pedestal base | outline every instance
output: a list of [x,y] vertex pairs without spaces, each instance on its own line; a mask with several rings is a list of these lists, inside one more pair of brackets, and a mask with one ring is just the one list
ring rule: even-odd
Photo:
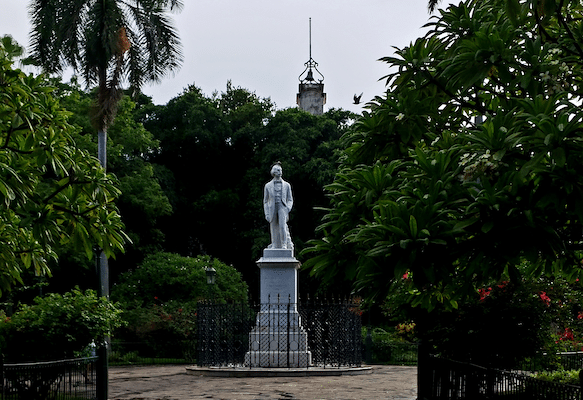
[[258,313],[256,325],[249,334],[249,351],[245,357],[245,365],[252,367],[279,367],[304,368],[312,365],[312,356],[307,343],[307,334],[301,326],[301,319],[295,304],[266,304],[267,309]]
[[265,368],[307,368],[312,365],[312,356],[310,351],[291,351],[287,352],[277,351],[250,351],[245,356],[245,366],[254,368],[258,367]]
[[250,367],[299,368],[306,368],[312,365],[312,356],[307,344],[307,334],[301,325],[301,319],[297,309],[297,270],[300,264],[295,258],[291,249],[265,249],[262,257],[257,263],[261,271],[261,296],[262,309],[257,316],[256,325],[249,334],[249,351],[245,356],[245,365]]

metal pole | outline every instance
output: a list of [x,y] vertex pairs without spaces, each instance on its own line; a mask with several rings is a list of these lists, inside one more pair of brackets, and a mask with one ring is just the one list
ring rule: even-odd
[[[99,341],[97,352],[98,358],[96,368],[97,400],[108,400],[108,353],[109,337],[104,335]],[[104,297],[109,301],[109,268],[107,258],[103,250],[98,250],[97,264],[98,286],[98,297]],[[104,120],[102,126],[98,131],[98,160],[103,169],[107,170],[107,125]]]
[[365,361],[369,366],[372,362],[372,347],[373,343],[372,339],[371,318],[371,310],[370,307],[368,311],[368,315],[367,334],[365,340]]
[[[109,337],[105,336],[98,341],[97,352],[98,359],[96,365],[96,382],[97,400],[108,400],[108,353]],[[109,299],[109,271],[107,258],[104,252],[99,248],[97,257],[98,287],[98,296]]]
[[3,354],[0,354],[0,381],[1,389],[0,393],[3,399],[5,398],[4,387],[4,358]]
[[287,364],[288,370],[290,367],[290,349],[291,351],[290,342],[291,339],[290,334],[290,311],[291,295],[288,295],[287,314]]
[[312,57],[311,46],[311,16],[309,19],[309,59],[311,62]]
[[429,399],[432,394],[431,392],[433,387],[431,366],[431,363],[429,351],[429,345],[425,341],[421,341],[418,346],[418,369],[417,380],[418,400],[424,400]]

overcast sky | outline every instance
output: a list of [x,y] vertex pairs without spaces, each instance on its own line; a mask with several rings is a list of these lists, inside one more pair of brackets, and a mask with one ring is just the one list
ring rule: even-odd
[[[295,106],[298,78],[309,58],[309,18],[312,18],[312,57],[318,64],[318,69],[324,76],[324,88],[327,95],[325,110],[331,107],[348,109],[359,113],[362,107],[352,105],[353,95],[364,92],[362,100],[366,101],[384,92],[384,82],[378,80],[389,72],[385,64],[376,60],[394,53],[393,46],[401,48],[425,33],[421,27],[428,22],[427,0],[184,0],[185,5],[181,13],[173,16],[183,44],[184,64],[179,72],[164,79],[161,84],[144,87],[143,91],[153,97],[155,104],[164,104],[178,95],[190,84],[198,85],[208,96],[214,91],[224,92],[228,79],[236,86],[244,87],[262,97],[271,97],[279,109]],[[0,35],[9,34],[27,48],[29,42],[28,0],[0,0]],[[440,6],[450,3],[444,0]]]

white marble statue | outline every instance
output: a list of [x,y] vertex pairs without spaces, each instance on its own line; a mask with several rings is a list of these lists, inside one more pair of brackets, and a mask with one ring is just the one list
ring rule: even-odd
[[272,180],[265,185],[264,190],[264,197],[263,201],[266,220],[270,223],[271,243],[268,247],[270,249],[293,249],[293,245],[287,224],[289,212],[291,211],[293,204],[293,198],[290,184],[282,179],[282,168],[280,162],[274,164],[271,170]]

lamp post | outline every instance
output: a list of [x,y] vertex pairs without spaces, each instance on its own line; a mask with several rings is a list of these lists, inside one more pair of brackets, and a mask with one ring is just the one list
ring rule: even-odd
[[205,269],[207,284],[212,295],[214,302],[214,287],[216,279],[216,270],[212,267],[208,267],[208,265]]
[[212,297],[212,302],[208,305],[210,313],[210,328],[208,342],[209,348],[213,350],[211,352],[213,359],[219,352],[218,345],[219,341],[215,339],[215,335],[218,331],[214,328],[214,324],[216,320],[215,315],[217,306],[214,302],[214,287],[216,279],[216,270],[212,267],[206,266],[205,268],[206,280],[208,288],[209,293],[209,297]]

